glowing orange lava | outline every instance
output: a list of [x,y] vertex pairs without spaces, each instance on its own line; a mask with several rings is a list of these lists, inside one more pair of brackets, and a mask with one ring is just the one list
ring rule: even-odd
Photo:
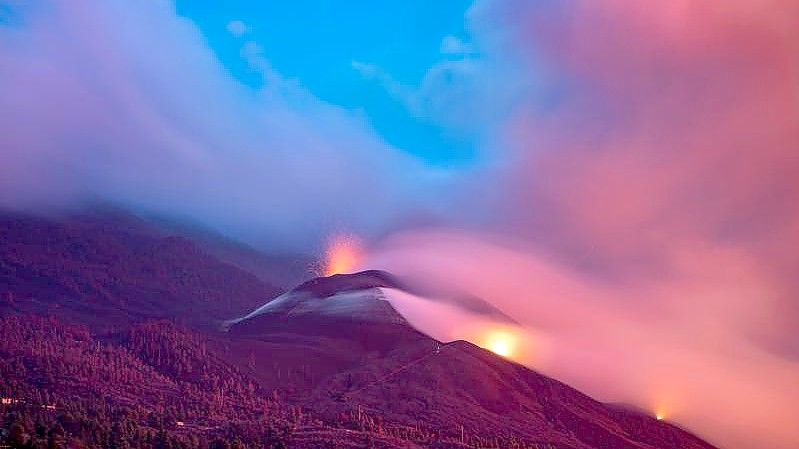
[[481,346],[501,356],[508,358],[513,356],[515,352],[517,341],[516,337],[512,333],[505,331],[494,331],[487,334],[482,343]]
[[324,276],[330,276],[335,274],[350,273],[356,270],[362,259],[362,250],[360,241],[357,237],[350,235],[338,235],[331,238],[326,249],[323,271]]
[[655,418],[659,421],[665,420],[667,415],[666,411],[666,407],[664,402],[659,401],[656,405],[655,404],[654,411]]

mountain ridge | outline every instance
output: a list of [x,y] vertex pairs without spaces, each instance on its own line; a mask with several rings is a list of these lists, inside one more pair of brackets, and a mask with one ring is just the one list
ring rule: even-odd
[[[382,295],[382,289],[409,288],[391,274],[374,271],[313,279],[283,293],[244,271],[204,252],[188,238],[141,229],[121,216],[101,216],[86,220],[1,215],[0,220],[0,322],[4,338],[2,348],[0,396],[18,401],[0,405],[3,429],[22,427],[29,441],[44,441],[32,423],[42,421],[65,441],[79,440],[89,448],[108,447],[108,440],[134,442],[142,447],[221,447],[216,443],[249,447],[322,447],[340,443],[342,447],[426,447],[449,448],[488,447],[582,449],[601,447],[624,449],[708,449],[714,447],[685,431],[642,414],[603,404],[563,384],[465,341],[439,342],[416,330],[405,319],[371,319],[376,312],[401,317]],[[268,311],[231,325],[227,332],[220,332],[209,323],[254,311],[263,305]],[[111,430],[121,423],[137,432],[125,435]],[[284,309],[278,299],[294,295],[295,303]],[[82,416],[80,426],[72,418]]]

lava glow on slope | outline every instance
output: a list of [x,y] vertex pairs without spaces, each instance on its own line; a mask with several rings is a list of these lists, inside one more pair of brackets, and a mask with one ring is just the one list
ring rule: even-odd
[[516,347],[516,338],[512,333],[502,330],[504,331],[493,331],[488,333],[484,338],[480,345],[481,346],[503,357],[510,358],[514,355]]
[[325,258],[323,270],[324,276],[330,276],[336,274],[350,273],[356,270],[362,259],[363,253],[360,240],[356,236],[345,234],[333,236],[329,241],[325,253]]

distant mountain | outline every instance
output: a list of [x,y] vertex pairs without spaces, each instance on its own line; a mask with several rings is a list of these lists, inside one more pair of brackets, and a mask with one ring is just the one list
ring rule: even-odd
[[150,217],[147,222],[157,227],[162,232],[182,236],[189,239],[197,246],[210,255],[220,260],[234,265],[253,274],[265,282],[286,290],[307,279],[311,272],[315,262],[314,258],[308,255],[299,253],[269,253],[252,247],[191,223],[163,217]]
[[212,322],[235,316],[280,293],[280,289],[229,263],[223,262],[207,253],[185,237],[166,234],[156,227],[134,216],[121,213],[85,214],[54,218],[47,218],[4,212],[0,217],[0,312],[31,312],[52,314],[66,319],[99,324],[121,323],[131,319],[176,317],[182,320],[197,322]]

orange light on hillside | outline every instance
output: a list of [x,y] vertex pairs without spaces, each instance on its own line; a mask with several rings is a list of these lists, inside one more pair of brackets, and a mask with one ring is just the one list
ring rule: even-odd
[[517,337],[513,334],[507,331],[501,330],[503,331],[494,331],[487,333],[481,345],[485,348],[501,356],[508,358],[512,357],[516,351],[517,341]]
[[362,259],[362,249],[359,239],[351,235],[337,235],[330,239],[325,252],[325,260],[323,270],[324,276],[330,276],[336,274],[350,273],[356,270]]
[[665,420],[667,415],[666,410],[666,406],[662,403],[660,403],[656,405],[654,409],[654,413],[656,420],[660,421]]

